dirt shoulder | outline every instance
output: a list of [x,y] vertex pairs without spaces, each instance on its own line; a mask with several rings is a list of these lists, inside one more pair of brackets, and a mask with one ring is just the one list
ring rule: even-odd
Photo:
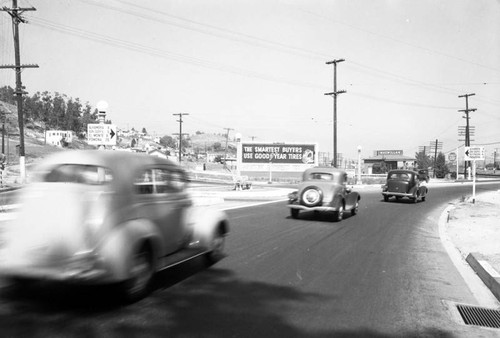
[[446,230],[450,239],[458,249],[464,258],[470,253],[478,253],[498,272],[500,272],[500,190],[496,191],[483,193],[477,195],[474,204],[470,198],[458,203],[450,210],[448,222],[446,225]]

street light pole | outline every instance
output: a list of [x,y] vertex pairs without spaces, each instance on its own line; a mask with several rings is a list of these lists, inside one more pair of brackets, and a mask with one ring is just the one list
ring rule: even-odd
[[362,148],[361,145],[358,145],[357,149],[358,151],[358,175],[357,184],[361,184],[362,183],[361,178],[361,152]]
[[338,63],[345,61],[345,59],[338,59],[326,62],[327,65],[334,64],[333,71],[333,87],[334,91],[330,93],[325,93],[324,95],[334,96],[333,97],[333,154],[333,161],[332,165],[336,168],[338,164],[337,161],[337,95],[346,92],[345,90],[337,91],[337,78],[336,74],[337,64]]

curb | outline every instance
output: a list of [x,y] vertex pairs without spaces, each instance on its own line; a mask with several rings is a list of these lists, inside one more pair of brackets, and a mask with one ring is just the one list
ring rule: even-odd
[[487,261],[483,259],[482,255],[478,253],[469,253],[466,259],[467,262],[472,268],[483,282],[491,291],[494,296],[500,301],[500,273],[495,270]]

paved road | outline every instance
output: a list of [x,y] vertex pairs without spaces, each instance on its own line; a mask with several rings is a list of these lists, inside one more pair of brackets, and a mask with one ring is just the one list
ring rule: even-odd
[[337,223],[303,214],[299,220],[291,219],[284,202],[227,211],[232,221],[232,232],[227,244],[228,257],[207,269],[202,260],[195,260],[159,275],[156,292],[141,302],[125,307],[110,301],[109,290],[99,289],[49,287],[32,289],[24,296],[7,289],[0,290],[0,331],[2,335],[29,336],[179,336],[304,337],[362,336],[375,337],[445,337],[498,336],[498,331],[468,327],[457,323],[447,309],[448,301],[475,304],[475,300],[441,245],[437,227],[437,220],[447,201],[470,193],[470,187],[454,186],[433,189],[425,203],[384,203],[378,191],[364,193],[359,214]]

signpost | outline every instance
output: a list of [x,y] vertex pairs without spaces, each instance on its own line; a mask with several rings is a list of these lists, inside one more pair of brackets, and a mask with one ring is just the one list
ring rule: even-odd
[[479,160],[484,160],[485,158],[485,151],[484,147],[474,146],[467,146],[469,147],[464,147],[464,159],[467,161],[472,161],[473,163],[472,169],[473,185],[473,193],[472,200],[474,204],[475,202],[475,193],[476,189],[475,185],[476,177],[476,161]]
[[109,124],[103,124],[88,124],[87,129],[87,140],[88,144],[95,145],[109,145],[111,146],[116,145],[116,126]]

